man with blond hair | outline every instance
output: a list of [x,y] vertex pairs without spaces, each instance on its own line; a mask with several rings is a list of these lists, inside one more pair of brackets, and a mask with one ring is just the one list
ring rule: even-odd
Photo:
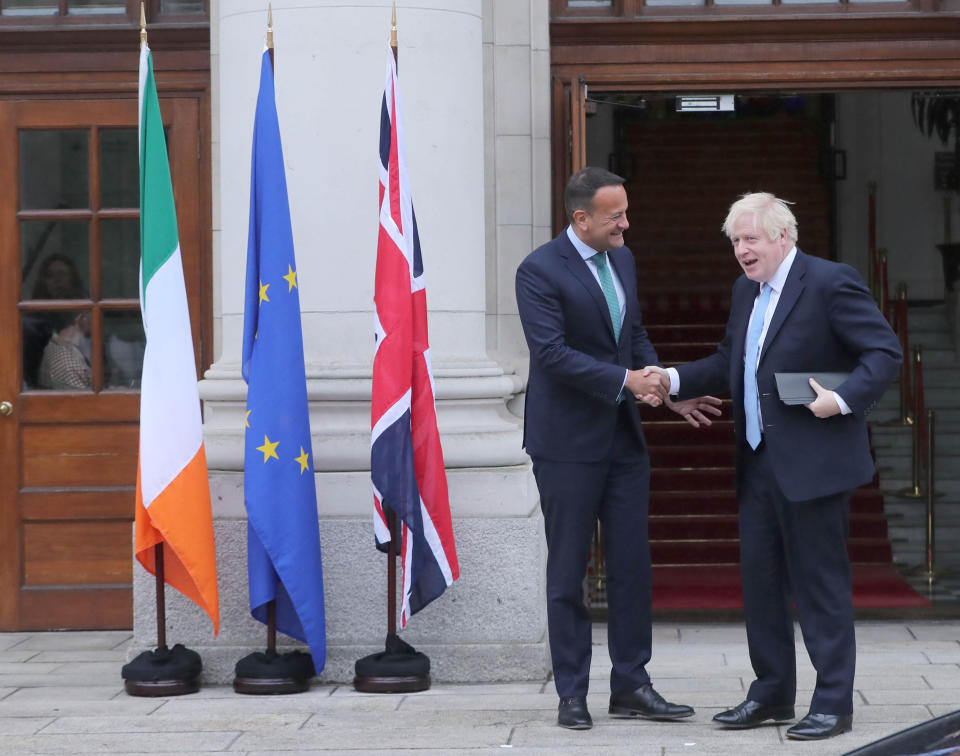
[[[856,650],[847,541],[851,490],[871,480],[874,473],[865,420],[895,374],[902,357],[896,337],[854,268],[805,254],[797,248],[797,222],[786,202],[768,193],[750,193],[733,203],[723,225],[743,274],[734,284],[725,336],[714,355],[666,371],[672,395],[681,397],[730,391],[736,429],[741,569],[748,648],[756,678],[742,704],[716,715],[713,720],[731,729],[794,719],[796,676],[792,604],[796,612],[817,678],[808,714],[786,732],[793,739],[807,740],[833,737],[851,729]],[[778,395],[775,373],[804,373],[816,397],[806,404],[786,405]],[[815,373],[848,374],[834,390],[824,389],[813,377]]]

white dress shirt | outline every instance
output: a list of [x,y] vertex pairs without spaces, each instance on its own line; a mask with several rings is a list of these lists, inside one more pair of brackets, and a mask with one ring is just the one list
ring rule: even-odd
[[[797,249],[795,245],[778,267],[771,279],[766,283],[771,289],[770,298],[765,315],[762,329],[759,339],[759,345],[757,357],[758,364],[767,332],[790,270],[796,257]],[[671,367],[666,369],[670,380],[670,395],[676,395],[679,391],[679,374],[675,368]],[[842,414],[850,414],[851,410],[844,400],[834,391],[832,393],[840,409]],[[747,326],[748,332],[750,322],[753,318],[759,294],[759,289]],[[762,428],[762,411],[760,416]]]
[[[576,235],[571,226],[567,225],[566,232],[568,237],[578,253],[586,263],[602,292],[602,286],[594,257],[599,251],[595,250],[584,242]],[[625,316],[626,299],[624,290],[619,278],[608,256],[608,268],[615,288],[620,310],[620,323],[621,329]],[[626,369],[620,391],[622,395],[627,375]]]

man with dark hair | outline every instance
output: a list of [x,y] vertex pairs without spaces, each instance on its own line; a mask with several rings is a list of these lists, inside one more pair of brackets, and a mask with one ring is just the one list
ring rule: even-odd
[[[646,668],[651,656],[651,568],[647,529],[650,464],[635,398],[658,406],[666,396],[658,373],[641,369],[659,362],[641,321],[633,256],[624,245],[623,232],[629,227],[623,179],[607,171],[588,167],[571,176],[565,194],[569,225],[559,236],[530,253],[516,271],[516,291],[519,313],[530,352],[530,365],[526,396],[524,444],[533,461],[547,538],[547,604],[550,647],[556,688],[559,696],[558,725],[573,729],[587,729],[593,725],[586,704],[591,653],[591,621],[583,600],[582,585],[597,518],[601,520],[609,613],[608,644],[612,665],[609,713],[613,716],[671,720],[692,716],[693,708],[667,702],[653,689]],[[711,423],[704,413],[719,414],[715,398],[704,397],[673,405],[692,424]]]

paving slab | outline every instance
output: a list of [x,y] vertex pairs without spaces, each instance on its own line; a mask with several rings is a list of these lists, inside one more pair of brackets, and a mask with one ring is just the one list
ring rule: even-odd
[[87,649],[114,649],[132,640],[132,633],[125,631],[62,631],[57,632],[22,634],[15,635],[27,635],[17,644],[18,648],[37,650],[56,650],[61,651]]
[[159,739],[155,733],[89,734],[14,736],[0,736],[0,753],[25,754],[78,754],[82,753],[117,754],[172,752],[183,755],[227,751],[237,739],[237,733],[167,732]]
[[150,732],[165,733],[169,731],[188,732],[217,732],[266,731],[275,732],[300,729],[312,715],[308,713],[239,713],[218,716],[198,715],[188,716],[156,714],[149,716],[61,716],[43,729],[43,734],[128,733],[141,733]]
[[[286,731],[273,733],[245,732],[231,745],[233,751],[245,751],[271,749],[280,750],[321,748],[330,749],[371,749],[382,748],[384,738],[389,734],[377,728],[362,727],[352,728],[332,726],[325,728],[312,728],[294,732]],[[505,724],[492,725],[480,725],[468,728],[446,727],[424,727],[403,731],[404,738],[394,738],[402,748],[416,751],[430,749],[445,753],[448,749],[494,747],[506,743],[512,728]]]

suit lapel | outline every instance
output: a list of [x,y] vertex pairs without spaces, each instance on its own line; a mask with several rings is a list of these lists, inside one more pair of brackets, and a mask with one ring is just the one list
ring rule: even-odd
[[760,356],[760,362],[762,362],[790,312],[796,304],[805,286],[804,278],[806,270],[806,260],[802,252],[798,248],[796,256],[789,272],[771,321],[764,339]]
[[591,296],[599,311],[601,317],[606,324],[612,340],[614,333],[610,313],[603,292],[588,266],[567,236],[566,231],[563,231],[560,238],[560,252],[565,264],[570,272],[585,288]]

